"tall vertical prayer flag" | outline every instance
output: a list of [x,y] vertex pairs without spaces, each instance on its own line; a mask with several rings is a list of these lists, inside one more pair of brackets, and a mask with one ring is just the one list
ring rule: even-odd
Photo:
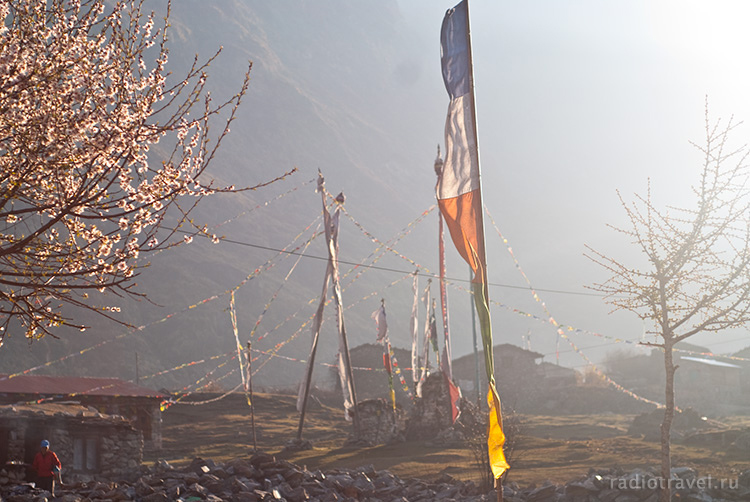
[[488,445],[490,464],[494,477],[498,480],[509,467],[503,452],[504,437],[499,397],[495,388],[492,333],[490,316],[485,253],[478,150],[473,83],[468,7],[467,0],[463,1],[446,12],[441,29],[441,62],[443,78],[450,100],[446,121],[445,134],[446,158],[436,191],[439,206],[457,250],[470,266],[474,274],[472,287],[479,318],[485,357],[485,365],[488,381],[487,401],[490,409],[488,427]]
[[389,381],[389,393],[393,410],[396,411],[396,402],[393,381],[393,377],[391,359],[391,345],[388,338],[388,330],[384,299],[381,299],[381,305],[378,310],[372,313],[371,317],[375,320],[377,327],[377,342],[383,344],[384,348],[383,359],[384,365]]

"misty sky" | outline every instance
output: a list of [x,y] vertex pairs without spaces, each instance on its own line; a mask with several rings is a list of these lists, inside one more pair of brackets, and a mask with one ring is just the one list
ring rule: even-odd
[[[750,5],[737,1],[701,2],[690,1],[630,2],[572,1],[497,2],[489,0],[471,0],[470,5],[484,198],[532,283],[536,288],[585,292],[584,286],[605,278],[604,272],[583,256],[587,244],[618,257],[628,258],[627,243],[620,240],[605,224],[622,224],[624,215],[617,200],[616,189],[629,199],[634,192],[643,193],[650,177],[655,200],[660,204],[690,204],[689,188],[700,169],[700,155],[688,142],[700,143],[704,135],[704,103],[708,96],[711,119],[749,119],[748,64],[744,53],[750,45],[750,34],[744,25],[750,13]],[[595,332],[636,340],[643,334],[643,324],[630,313],[608,314],[609,309],[600,298],[539,292],[558,322]],[[399,2],[405,18],[425,45],[407,49],[420,71],[420,83],[448,106],[439,71],[439,29],[444,10],[457,3],[451,0],[442,2],[404,0]],[[524,282],[496,238],[489,234],[489,247],[495,246],[497,261],[490,263],[491,281],[523,286]],[[718,352],[729,352],[749,345],[745,331],[691,339]],[[532,348],[548,354],[555,335],[552,329],[536,323],[532,325]],[[577,337],[576,344],[598,348],[589,352],[596,360],[617,346],[596,338]],[[490,295],[516,299],[520,308],[534,309],[528,292],[513,293],[498,288]],[[738,147],[750,138],[750,129],[743,125],[734,137]],[[578,356],[570,354],[560,360],[572,365],[583,364]],[[443,122],[435,121],[436,137],[441,137]],[[502,332],[502,316],[496,316],[495,331]],[[523,343],[517,331],[508,342]]]
[[[625,223],[616,190],[629,200],[651,183],[654,200],[661,205],[690,205],[690,185],[701,169],[701,156],[689,143],[704,138],[704,104],[708,96],[711,118],[750,120],[749,67],[744,52],[750,45],[750,5],[737,1],[600,1],[587,0],[507,2],[470,0],[484,201],[549,312],[536,302],[492,225],[486,222],[491,298],[500,304],[492,309],[495,342],[525,346],[529,334],[532,349],[545,355],[546,360],[581,369],[586,364],[545,320],[550,313],[559,323],[587,331],[571,335],[571,340],[598,364],[613,350],[635,348],[610,338],[638,341],[645,327],[633,313],[615,312],[586,286],[607,278],[605,271],[583,256],[587,245],[626,261],[638,259],[630,246],[606,225]],[[237,169],[228,173],[238,185],[252,184],[298,165],[301,171],[294,179],[245,196],[255,205],[315,177],[322,166],[330,191],[346,191],[348,210],[384,241],[434,203],[432,163],[437,142],[441,143],[448,102],[440,71],[439,31],[444,14],[457,0],[397,0],[402,21],[389,2],[383,2],[384,16],[371,15],[375,4],[324,4],[313,23],[295,0],[284,2],[247,2],[248,11],[231,9],[244,2],[194,2],[173,3],[175,36],[169,63],[188,65],[196,51],[204,57],[223,44],[226,54],[211,68],[221,84],[239,82],[247,59],[255,61],[246,103],[216,164]],[[162,281],[149,290],[164,311],[144,314],[150,322],[236,285],[236,279],[269,259],[226,243],[210,252],[216,261],[203,264],[201,279],[185,284]],[[320,210],[320,200],[309,185],[278,203],[282,229],[270,231],[262,210],[227,231],[231,238],[280,249]],[[387,285],[403,273],[372,271],[359,292],[345,292],[347,305],[372,290],[387,297],[393,345],[407,348],[411,286],[405,282],[381,294]],[[238,293],[241,332],[254,325],[287,269],[277,268]],[[437,216],[433,213],[418,230],[398,245],[398,250],[435,271]],[[468,296],[449,288],[454,357],[471,352]],[[204,331],[215,334],[218,346],[232,341],[224,300],[192,311]],[[292,280],[296,303],[318,294],[326,263],[307,259]],[[380,305],[377,296],[346,313],[354,343],[374,342],[374,328],[368,315]],[[746,330],[690,339],[722,354],[750,345]],[[346,219],[342,225],[342,257],[358,263],[371,244]],[[298,307],[286,304],[282,294],[260,326],[269,329]],[[451,247],[448,252],[448,276],[466,280],[469,270]],[[227,214],[212,215],[219,202],[207,208],[209,222],[235,216],[235,207],[223,207]],[[178,315],[172,323],[156,323],[152,329],[179,334]],[[412,266],[388,256],[381,263],[409,273]],[[750,127],[742,125],[734,136],[738,146],[750,139]],[[194,358],[203,357],[206,345],[199,336],[187,339],[197,347]],[[307,354],[307,330],[294,351],[282,355]],[[265,340],[271,347],[286,335],[279,332]],[[45,359],[46,342],[39,343],[34,355]],[[383,101],[388,92],[397,92],[390,109]],[[394,200],[406,191],[412,199],[407,205]],[[155,372],[168,364],[155,355]],[[394,57],[392,48],[403,40],[403,49]],[[250,17],[228,20],[233,11]],[[308,253],[322,256],[326,252],[319,246]],[[12,343],[26,344],[21,336]]]

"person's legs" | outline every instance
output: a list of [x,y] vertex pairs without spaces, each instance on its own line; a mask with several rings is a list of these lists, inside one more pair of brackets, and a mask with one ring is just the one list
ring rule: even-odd
[[49,491],[53,494],[54,486],[54,477],[43,477],[39,476],[37,479],[37,487],[41,489]]

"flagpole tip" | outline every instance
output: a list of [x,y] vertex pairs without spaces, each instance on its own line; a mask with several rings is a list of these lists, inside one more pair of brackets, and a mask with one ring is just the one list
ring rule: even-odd
[[318,176],[316,192],[320,192],[324,190],[325,186],[325,180],[320,169],[318,169]]

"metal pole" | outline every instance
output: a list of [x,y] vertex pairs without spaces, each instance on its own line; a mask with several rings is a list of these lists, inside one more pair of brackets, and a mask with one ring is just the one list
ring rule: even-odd
[[252,378],[251,363],[252,359],[251,352],[251,341],[247,341],[247,357],[248,361],[247,372],[247,380],[251,411],[251,426],[253,441],[253,448],[257,453],[257,443],[255,423],[254,416],[254,401],[252,385]]
[[136,381],[136,385],[140,385],[139,378],[139,365],[138,354],[139,353],[135,352],[135,363]]

